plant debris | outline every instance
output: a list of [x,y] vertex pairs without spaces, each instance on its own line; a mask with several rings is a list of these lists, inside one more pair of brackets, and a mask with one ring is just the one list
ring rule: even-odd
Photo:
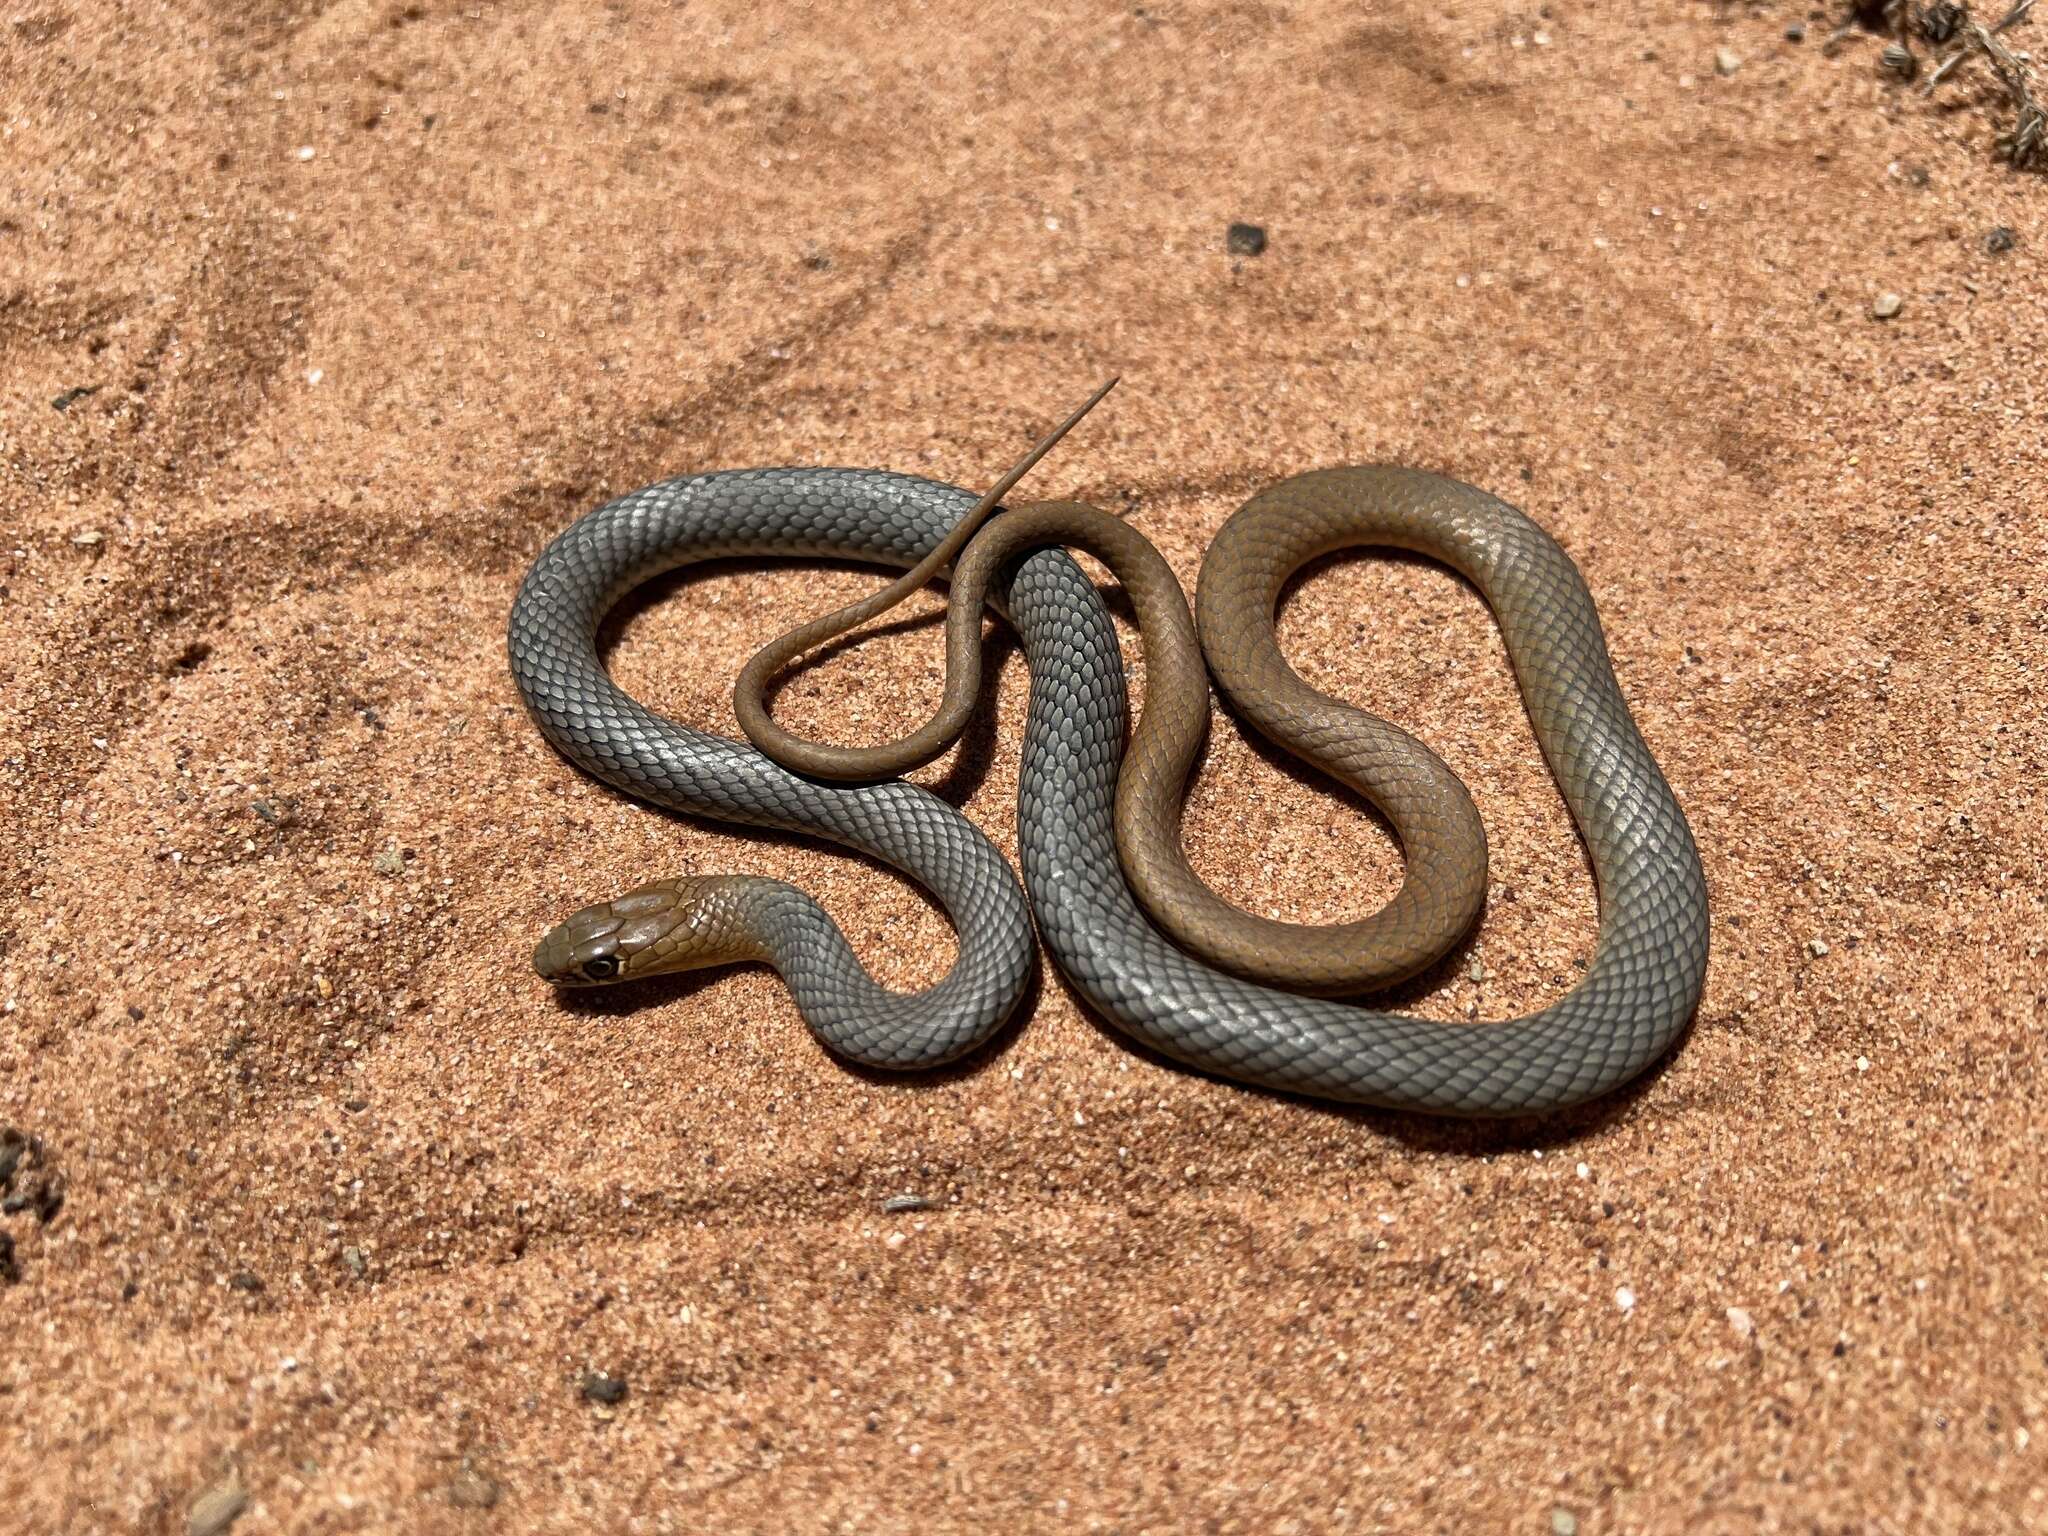
[[2007,46],[2001,36],[2029,17],[2036,0],[2016,0],[1999,20],[1988,27],[1974,17],[1967,0],[1938,0],[1919,6],[1908,0],[1850,0],[1844,18],[1824,45],[1830,51],[1860,27],[1884,33],[1888,38],[1880,58],[1880,67],[1903,82],[1921,74],[1920,59],[1913,49],[1916,40],[1943,53],[1922,84],[1922,93],[1930,95],[1970,58],[1982,56],[2015,112],[2011,126],[1998,140],[2000,151],[2017,170],[2048,166],[2048,113],[2037,90],[2031,57]]

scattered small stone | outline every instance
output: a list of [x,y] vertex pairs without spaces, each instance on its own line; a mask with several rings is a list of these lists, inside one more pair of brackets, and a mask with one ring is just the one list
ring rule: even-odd
[[1830,952],[1829,946],[1823,939],[1816,937],[1808,941],[1806,948],[1810,956],[1814,958],[1821,958],[1827,956]]
[[918,1194],[906,1193],[887,1198],[881,1204],[882,1211],[887,1214],[899,1214],[933,1210],[937,1203]]
[[145,1010],[138,1005],[127,1005],[125,1012],[130,1021],[138,1023],[143,1021],[146,1017]]
[[1738,1306],[1731,1306],[1726,1309],[1727,1320],[1737,1335],[1745,1339],[1753,1338],[1757,1329],[1753,1317],[1744,1309]]
[[466,1509],[490,1509],[497,1503],[502,1491],[499,1482],[465,1463],[448,1486],[448,1498],[455,1507]]
[[66,390],[51,399],[52,408],[60,412],[67,411],[71,405],[98,392],[102,386],[94,385],[74,387]]
[[11,1126],[0,1127],[0,1191],[10,1189],[17,1169],[30,1150],[30,1139]]
[[1731,76],[1739,70],[1742,62],[1741,58],[1731,50],[1724,46],[1716,49],[1714,59],[1716,73],[1723,77]]
[[187,1536],[217,1536],[229,1529],[245,1510],[248,1500],[246,1491],[231,1477],[215,1484],[200,1493],[188,1507]]
[[353,1245],[343,1248],[342,1255],[343,1262],[353,1275],[360,1277],[366,1273],[367,1261],[361,1249]]
[[1476,984],[1484,981],[1486,973],[1481,958],[1475,954],[1468,960],[1467,975],[1469,980]]
[[372,858],[371,865],[376,873],[389,877],[401,876],[405,870],[405,861],[402,850],[394,840]]
[[248,1294],[259,1294],[265,1289],[264,1283],[259,1276],[247,1271],[240,1271],[231,1276],[228,1283],[232,1289]]
[[19,1281],[20,1274],[15,1254],[15,1247],[12,1236],[0,1230],[0,1284],[11,1285]]
[[2013,250],[2018,244],[2018,233],[2011,227],[2000,225],[1989,230],[1983,238],[1982,247],[1986,254],[1996,256]]
[[1621,1286],[1614,1292],[1616,1305],[1625,1313],[1633,1312],[1637,1299],[1632,1289],[1626,1286]]
[[1874,301],[1871,308],[1871,315],[1878,320],[1888,320],[1894,318],[1903,310],[1903,299],[1899,294],[1887,292],[1879,295]]
[[808,244],[801,261],[807,269],[820,272],[830,270],[833,264],[832,258],[827,250],[815,244]]
[[349,1113],[360,1113],[368,1108],[368,1101],[360,1098],[351,1098],[343,1102],[343,1109]]
[[1226,240],[1227,250],[1232,256],[1257,257],[1265,251],[1268,241],[1266,230],[1262,226],[1239,222],[1229,225]]
[[96,547],[104,542],[104,535],[101,531],[94,529],[87,529],[72,536],[70,541],[75,547],[88,548]]
[[1918,73],[1918,58],[1903,44],[1894,41],[1886,45],[1880,55],[1880,66],[1888,73],[1902,80],[1911,80]]
[[613,1406],[624,1400],[628,1392],[628,1383],[624,1378],[598,1372],[586,1372],[581,1379],[580,1394],[588,1401],[608,1406]]
[[1795,43],[1803,42],[1806,34],[1806,29],[1803,23],[1793,22],[1785,27],[1783,35],[1787,41]]
[[60,1211],[65,1199],[65,1186],[61,1176],[39,1171],[23,1178],[18,1188],[0,1202],[0,1214],[12,1215],[31,1210],[41,1224],[48,1225]]
[[1552,1536],[1576,1536],[1579,1529],[1577,1517],[1569,1510],[1559,1506],[1551,1511],[1550,1524]]

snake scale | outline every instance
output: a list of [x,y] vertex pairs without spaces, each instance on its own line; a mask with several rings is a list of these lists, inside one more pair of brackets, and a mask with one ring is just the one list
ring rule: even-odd
[[[1599,1097],[1638,1075],[1671,1048],[1698,1006],[1708,953],[1705,880],[1685,818],[1620,695],[1590,593],[1568,555],[1526,515],[1481,491],[1428,472],[1353,466],[1297,475],[1260,492],[1232,517],[1204,557],[1193,624],[1171,573],[1143,537],[1095,509],[1059,502],[1002,510],[968,543],[966,535],[1079,411],[985,497],[900,473],[843,469],[746,469],[682,477],[627,494],[585,515],[545,547],[522,583],[507,628],[513,679],[540,731],[570,762],[628,794],[675,811],[823,836],[892,864],[924,886],[946,910],[960,941],[955,966],[924,991],[896,994],[873,982],[830,917],[793,886],[753,876],[663,879],[577,913],[542,939],[535,967],[570,987],[746,959],[774,964],[816,1037],[851,1061],[900,1070],[940,1064],[986,1041],[1020,1000],[1032,967],[1031,917],[1074,990],[1125,1035],[1204,1072],[1314,1097],[1465,1117],[1539,1114]],[[855,749],[841,777],[907,765],[941,750],[971,702],[983,596],[1003,610],[1021,638],[1031,682],[1019,795],[1019,849],[1029,904],[998,852],[955,808],[909,783],[832,781],[834,752],[783,735],[741,689],[740,718],[799,774],[755,748],[656,716],[613,685],[596,651],[598,625],[625,593],[658,573],[692,562],[737,556],[854,559],[907,568],[955,562],[948,697],[952,715],[890,749]],[[1484,902],[1484,840],[1469,798],[1450,771],[1405,733],[1313,692],[1286,665],[1273,634],[1274,607],[1286,578],[1317,555],[1355,545],[1399,546],[1440,560],[1473,582],[1495,612],[1537,739],[1592,859],[1601,926],[1588,968],[1565,996],[1523,1019],[1472,1025],[1423,1020],[1293,991],[1353,992],[1416,972],[1456,941]],[[1316,929],[1256,920],[1214,897],[1189,870],[1179,840],[1180,797],[1209,712],[1196,628],[1219,686],[1252,724],[1366,793],[1390,817],[1410,867],[1394,904],[1365,922]],[[1104,559],[1132,593],[1147,651],[1147,699],[1125,764],[1126,699],[1118,641],[1098,593],[1061,546],[1071,542]],[[797,630],[749,668],[754,697],[776,666],[848,623],[844,613]],[[848,612],[865,618],[900,594],[902,583]]]

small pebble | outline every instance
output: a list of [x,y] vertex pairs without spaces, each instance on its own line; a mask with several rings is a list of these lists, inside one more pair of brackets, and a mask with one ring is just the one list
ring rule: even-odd
[[70,542],[75,546],[89,548],[101,544],[104,540],[104,534],[98,530],[89,529],[80,532],[72,537]]
[[489,1509],[495,1506],[502,1492],[501,1487],[494,1479],[465,1464],[448,1486],[448,1498],[457,1508],[472,1509]]
[[1726,1316],[1730,1325],[1739,1336],[1746,1339],[1754,1337],[1756,1326],[1751,1314],[1741,1307],[1731,1306],[1726,1309]]
[[1234,256],[1256,257],[1262,254],[1267,246],[1267,232],[1262,226],[1241,222],[1232,224],[1228,227],[1226,242],[1228,253]]
[[933,1210],[936,1202],[919,1195],[906,1193],[887,1198],[881,1204],[882,1211],[887,1214],[898,1214]]
[[360,1277],[366,1273],[368,1263],[360,1247],[350,1246],[343,1249],[342,1258],[345,1265],[354,1275]]
[[1795,43],[1803,42],[1806,32],[1804,23],[1795,22],[1786,26],[1783,34],[1786,40]]
[[1716,50],[1714,60],[1716,73],[1724,77],[1731,76],[1739,70],[1742,62],[1739,56],[1725,46]]
[[264,1283],[259,1276],[247,1271],[240,1271],[231,1276],[228,1283],[232,1289],[247,1294],[259,1294],[265,1289]]
[[1822,939],[1817,937],[1809,940],[1806,946],[1809,955],[1814,958],[1826,957],[1830,952],[1829,945]]
[[232,1525],[244,1511],[248,1501],[246,1491],[234,1480],[228,1479],[211,1486],[199,1494],[188,1507],[187,1536],[218,1536]]
[[588,1401],[608,1406],[615,1405],[624,1400],[628,1393],[628,1384],[625,1379],[598,1372],[586,1372],[582,1378],[580,1387],[581,1395]]
[[2018,243],[2018,234],[2010,227],[2001,225],[1994,227],[1987,232],[1982,241],[1983,250],[1989,255],[1999,255],[2013,250]]
[[1570,1510],[1560,1507],[1553,1510],[1550,1517],[1550,1525],[1552,1536],[1577,1536],[1579,1527],[1577,1518]]
[[1615,1292],[1615,1303],[1625,1313],[1632,1312],[1636,1304],[1636,1296],[1632,1289],[1626,1286],[1621,1286]]
[[389,844],[372,858],[371,865],[376,873],[389,877],[401,876],[405,870],[405,862],[402,851],[396,842]]
[[19,1281],[20,1273],[15,1254],[15,1247],[12,1236],[0,1230],[0,1284],[10,1285]]

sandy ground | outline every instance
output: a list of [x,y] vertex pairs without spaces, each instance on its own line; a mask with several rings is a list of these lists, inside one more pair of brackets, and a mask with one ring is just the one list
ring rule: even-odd
[[[1868,39],[1824,59],[1796,8],[1542,6],[1078,4],[1024,10],[452,1],[139,5],[16,0],[0,18],[0,859],[0,1121],[18,1132],[0,1325],[0,1507],[29,1532],[247,1532],[701,1530],[1944,1532],[2048,1529],[2048,1291],[2039,1167],[2048,666],[2042,181],[2006,171],[1968,86],[1933,106],[1879,79]],[[1626,691],[1692,818],[1716,899],[1711,979],[1696,1029],[1666,1068],[1616,1103],[1539,1128],[1448,1126],[1249,1093],[1135,1053],[1047,973],[1027,1016],[970,1069],[915,1083],[851,1073],[810,1043],[775,976],[753,969],[569,1008],[526,970],[538,931],[581,902],[679,868],[766,870],[818,892],[887,982],[917,986],[951,953],[944,919],[899,879],[821,849],[668,821],[581,782],[522,717],[502,660],[507,603],[541,543],[605,496],[681,471],[783,462],[889,466],[979,485],[1098,377],[1125,384],[1032,484],[1130,510],[1190,583],[1210,533],[1257,485],[1319,464],[1387,460],[1441,469],[1509,496],[1554,530],[1592,582]],[[1422,733],[1470,781],[1491,833],[1496,891],[1471,957],[1414,1005],[1442,1019],[1502,1016],[1559,996],[1591,946],[1595,894],[1479,598],[1434,567],[1355,557],[1303,581],[1282,630],[1305,675]],[[1192,801],[1199,865],[1247,905],[1294,917],[1361,915],[1395,886],[1397,855],[1371,820],[1279,769],[1223,725]],[[757,642],[874,576],[747,566],[668,585],[630,615],[612,660],[626,687],[685,721],[730,730],[729,680]],[[926,625],[804,675],[783,717],[839,739],[873,739],[937,696],[938,635]],[[992,748],[925,773],[1009,849],[1025,677],[1009,653]],[[1236,220],[1267,228],[1263,256],[1225,250]]]

